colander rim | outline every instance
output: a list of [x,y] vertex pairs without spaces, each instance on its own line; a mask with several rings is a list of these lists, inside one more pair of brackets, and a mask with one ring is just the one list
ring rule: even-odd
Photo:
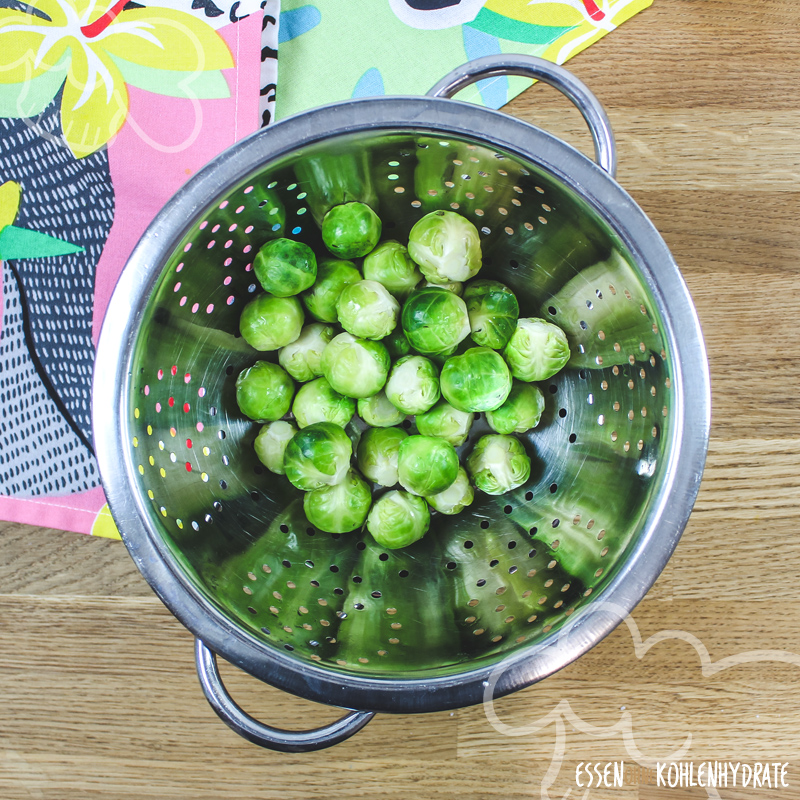
[[[487,693],[498,698],[543,679],[575,660],[611,632],[645,595],[665,566],[683,531],[696,498],[707,452],[710,422],[710,382],[702,332],[687,287],[663,239],[638,205],[613,178],[568,143],[526,122],[500,112],[453,100],[399,96],[351,100],[323,106],[289,117],[238,142],[209,162],[172,197],[146,230],[128,260],[110,300],[98,341],[93,390],[93,411],[96,453],[108,503],[129,553],[148,582],[172,613],[219,655],[267,683],[310,700],[341,707],[393,713],[430,712],[481,703]],[[602,217],[632,254],[662,314],[673,358],[675,398],[668,463],[662,467],[659,500],[649,512],[639,538],[626,561],[597,598],[575,612],[566,626],[535,645],[521,647],[503,661],[440,677],[403,680],[368,678],[304,662],[261,642],[236,625],[202,597],[148,524],[142,496],[133,491],[133,466],[126,452],[127,385],[139,323],[169,255],[208,206],[206,200],[244,179],[260,167],[301,148],[337,136],[380,129],[459,137],[502,150],[535,164],[574,191]]]

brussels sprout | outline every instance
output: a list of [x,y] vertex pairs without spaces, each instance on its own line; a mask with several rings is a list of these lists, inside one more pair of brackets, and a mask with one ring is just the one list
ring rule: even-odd
[[462,445],[466,440],[474,419],[474,413],[461,411],[455,408],[444,399],[440,399],[429,411],[415,417],[415,423],[420,434],[427,436],[435,436],[443,439],[455,447]]
[[298,294],[314,284],[317,273],[317,266],[315,254],[306,244],[292,239],[280,238],[268,242],[261,247],[253,262],[253,267],[256,277],[266,291],[277,297],[286,297]]
[[449,488],[437,494],[426,496],[427,502],[436,510],[446,515],[452,515],[459,514],[463,509],[472,504],[474,497],[474,491],[464,467],[459,467],[457,478]]
[[320,363],[322,352],[335,334],[335,330],[332,326],[314,323],[304,327],[300,335],[295,341],[284,347],[279,351],[279,364],[296,380],[302,382],[309,381],[322,374]]
[[427,504],[423,498],[414,496],[406,492],[394,490],[382,495],[373,505],[367,518],[367,528],[377,543],[387,549],[398,549],[409,545],[423,537],[430,526],[430,514]]
[[335,391],[323,376],[301,386],[296,395],[292,407],[292,411],[300,428],[305,428],[312,424],[320,422],[331,422],[344,428],[355,413],[355,401]]
[[248,303],[243,310],[240,319],[240,332],[247,343],[256,350],[263,351],[277,350],[293,342],[299,337],[303,327],[304,317],[300,302],[294,297],[279,298],[268,294],[261,294]]
[[336,306],[338,298],[344,287],[362,280],[361,274],[352,262],[344,260],[332,259],[326,259],[319,262],[317,270],[317,279],[314,285],[302,294],[302,300],[310,314],[316,319],[323,322],[334,323],[338,321]]
[[379,282],[393,295],[399,299],[405,299],[423,278],[414,261],[410,258],[407,248],[399,242],[392,240],[387,240],[379,245],[363,259],[363,271],[365,279]]
[[285,449],[289,442],[297,431],[297,427],[289,421],[278,420],[264,425],[259,432],[254,443],[255,452],[259,460],[273,473],[283,475],[284,471],[283,461]]
[[490,495],[500,495],[524,484],[529,479],[531,468],[531,461],[519,440],[512,436],[504,435],[487,435],[480,438],[466,461],[467,468],[476,487]]
[[384,391],[382,390],[371,397],[359,399],[357,403],[358,414],[364,422],[373,427],[389,427],[397,425],[403,421],[406,415],[390,402]]
[[464,292],[464,284],[460,282],[455,282],[447,284],[440,284],[429,281],[424,281],[419,288],[426,288],[431,287],[444,289],[458,296],[462,296]]
[[418,435],[412,435],[403,440],[400,445],[398,459],[398,475],[400,484],[411,493],[424,496],[441,492],[448,488],[457,478],[459,463],[454,447],[441,438]]
[[468,350],[463,354],[449,358],[442,369],[440,380],[442,394],[450,404],[459,410],[477,412],[494,410],[504,403],[510,392],[512,384],[512,379],[505,361],[496,351],[486,347],[476,347]]
[[479,234],[475,226],[464,217],[454,212],[439,210],[425,215],[410,230],[408,250],[413,260],[417,263],[426,279],[434,284],[441,284],[466,281],[476,275],[481,268],[482,258]]
[[303,500],[303,508],[308,521],[319,530],[331,533],[344,533],[364,526],[372,501],[371,491],[369,485],[351,468],[342,481],[334,485],[324,486],[306,493]]
[[421,414],[430,409],[440,397],[438,370],[432,361],[422,356],[413,355],[401,358],[393,367],[385,386],[386,397],[401,411],[407,414]]
[[543,393],[534,385],[514,380],[508,399],[497,409],[486,412],[486,419],[491,428],[500,434],[523,433],[539,424],[545,405]]
[[365,431],[362,435],[356,451],[359,468],[368,479],[382,486],[394,486],[398,481],[398,453],[401,442],[408,438],[408,434],[400,428],[389,427],[387,428],[372,428]]
[[340,393],[353,398],[364,398],[372,396],[382,389],[388,376],[390,361],[386,349],[381,343],[358,338],[348,333],[342,333],[335,337],[324,350],[321,362],[323,374],[333,388]]
[[397,301],[382,284],[371,280],[363,280],[344,287],[337,301],[336,307],[339,321],[346,331],[362,338],[376,340],[381,339],[390,333],[396,326],[400,308]]
[[463,300],[456,295],[441,288],[431,287],[414,291],[405,302],[401,316],[402,328],[412,348],[425,355],[450,353],[470,332],[469,317]]
[[331,208],[324,217],[322,224],[322,238],[329,251],[336,256],[345,259],[362,257],[368,254],[378,243],[381,232],[381,222],[378,216],[368,205],[358,202],[349,202]]
[[518,322],[515,330],[503,353],[514,377],[524,381],[539,381],[548,379],[561,370],[570,359],[570,351],[567,337],[558,326],[537,318],[522,318]]
[[294,383],[290,377],[278,364],[258,360],[254,365],[240,372],[236,381],[236,398],[240,411],[251,419],[265,422],[277,420],[284,416],[289,410],[294,392]]
[[381,340],[387,350],[392,361],[395,361],[411,353],[411,346],[401,326],[398,325],[388,336]]
[[328,485],[335,485],[344,479],[350,466],[352,447],[350,439],[343,428],[330,422],[319,422],[298,431],[287,445],[284,455],[284,468],[286,476],[293,485],[299,489],[309,491]]
[[503,283],[487,280],[479,280],[471,283],[467,288],[464,295],[471,326],[471,337],[476,344],[498,350],[505,347],[515,330],[519,314],[519,306],[515,295]]

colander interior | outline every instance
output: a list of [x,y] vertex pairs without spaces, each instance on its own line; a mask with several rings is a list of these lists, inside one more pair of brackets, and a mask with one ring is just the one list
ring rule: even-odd
[[[141,313],[126,398],[126,458],[150,531],[171,554],[183,575],[208,602],[261,646],[344,673],[375,678],[423,678],[447,675],[492,662],[542,641],[603,589],[627,558],[658,495],[669,446],[672,388],[669,346],[657,303],[633,257],[597,209],[533,161],[463,138],[381,130],[340,136],[281,157],[209,201],[184,240],[165,256],[159,281]],[[314,530],[302,513],[302,493],[260,465],[252,448],[260,426],[239,414],[235,399],[236,374],[257,359],[277,357],[252,350],[237,333],[242,307],[260,290],[251,266],[258,249],[274,234],[302,240],[323,253],[318,222],[330,206],[354,198],[372,203],[384,222],[384,236],[405,242],[412,224],[431,209],[456,209],[481,231],[484,260],[481,276],[505,282],[517,293],[523,314],[553,320],[567,332],[573,353],[568,367],[542,386],[547,408],[539,426],[522,437],[534,464],[528,484],[499,498],[479,494],[469,510],[453,518],[435,513],[428,536],[404,550],[379,548],[366,531],[337,535]],[[286,209],[286,225],[276,230],[263,205],[266,189],[277,192]],[[479,415],[465,450],[489,428]]]

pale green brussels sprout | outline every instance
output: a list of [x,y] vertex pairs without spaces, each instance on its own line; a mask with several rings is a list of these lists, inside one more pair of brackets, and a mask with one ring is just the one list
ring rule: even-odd
[[366,398],[378,393],[383,387],[388,376],[390,361],[386,348],[379,342],[358,338],[349,333],[342,333],[335,337],[324,350],[321,362],[323,374],[333,388],[340,393],[353,398]]
[[367,528],[377,543],[387,549],[398,549],[409,545],[423,537],[428,530],[430,523],[430,512],[424,499],[402,491],[395,490],[382,495],[373,505],[367,518]]
[[277,420],[262,426],[254,442],[255,452],[260,462],[275,474],[284,475],[283,459],[286,447],[297,431],[297,427],[289,421]]
[[264,289],[271,294],[281,298],[296,295],[313,285],[317,274],[317,266],[315,254],[307,244],[291,239],[281,238],[269,241],[261,247],[253,262],[254,273]]
[[423,278],[415,262],[411,259],[405,246],[395,240],[387,240],[380,244],[363,259],[363,272],[365,279],[379,282],[393,295],[401,300],[405,299]]
[[550,378],[562,369],[570,359],[570,351],[567,337],[558,326],[537,318],[521,318],[518,322],[515,330],[503,353],[513,376],[524,381],[541,381]]
[[393,367],[385,386],[386,397],[401,411],[407,414],[421,414],[427,411],[436,403],[440,396],[438,369],[430,359],[416,355],[402,357]]
[[342,259],[358,258],[366,255],[373,250],[379,241],[382,227],[380,219],[370,206],[359,202],[350,202],[332,207],[326,214],[321,225],[323,242],[332,254]]
[[344,480],[349,468],[352,454],[352,443],[346,432],[341,426],[328,422],[319,422],[298,431],[287,445],[284,454],[284,465],[285,475],[294,486],[306,492],[328,485],[334,485]]
[[295,341],[284,347],[279,351],[279,364],[296,380],[302,382],[309,381],[322,374],[320,363],[323,350],[335,335],[335,330],[332,326],[319,323],[314,323],[304,327],[300,335]]
[[519,307],[517,299],[511,290],[503,284],[496,281],[480,280],[471,283],[465,291],[464,298],[469,316],[471,328],[471,338],[477,345],[499,350],[505,347],[515,330],[519,314]]
[[338,321],[336,306],[338,298],[344,287],[362,280],[361,274],[351,261],[332,259],[323,259],[318,264],[316,281],[313,286],[304,292],[301,297],[304,304],[311,315],[316,319],[323,322],[334,323]]
[[398,481],[398,453],[401,442],[408,438],[408,434],[400,428],[391,427],[387,428],[371,428],[363,432],[356,451],[358,466],[362,473],[370,480],[377,484],[384,486],[394,486]]
[[447,360],[440,375],[441,393],[450,404],[461,411],[482,412],[496,409],[504,403],[510,392],[512,385],[512,379],[505,361],[496,351],[486,347],[478,347],[467,350],[464,354],[453,356]]
[[247,343],[256,350],[263,351],[277,350],[295,341],[300,335],[305,320],[301,306],[296,297],[279,298],[269,294],[261,294],[248,303],[243,310],[240,319],[240,332]]
[[400,484],[411,493],[424,496],[441,492],[448,488],[457,478],[459,463],[454,447],[441,438],[418,435],[411,435],[401,442],[398,455],[398,476]]
[[294,393],[294,383],[289,375],[278,364],[258,360],[254,365],[240,372],[236,381],[236,398],[240,411],[251,419],[264,422],[278,420],[288,412]]
[[388,336],[381,340],[382,344],[386,347],[390,357],[393,362],[411,353],[411,346],[400,324]]
[[357,401],[357,411],[362,420],[370,426],[383,428],[397,425],[403,421],[406,415],[390,402],[383,389],[379,392],[367,398],[362,398]]
[[331,422],[344,428],[354,415],[355,411],[355,401],[335,391],[324,377],[320,377],[301,386],[296,395],[291,408],[299,427],[304,428],[312,424],[320,422]]
[[344,533],[363,527],[372,503],[370,486],[352,469],[347,472],[342,481],[307,492],[303,500],[303,506],[306,517],[313,526],[322,531],[330,533]]
[[420,286],[420,288],[429,288],[427,287],[441,288],[451,292],[459,296],[463,296],[464,290],[464,284],[460,282],[455,282],[447,284],[440,284],[425,280]]
[[429,411],[415,417],[415,423],[420,434],[427,436],[435,436],[443,439],[455,447],[461,446],[466,440],[474,420],[474,414],[470,412],[465,412],[455,408],[444,399],[440,399]]
[[456,295],[442,288],[430,287],[414,291],[404,303],[401,315],[402,328],[412,348],[425,355],[447,354],[453,352],[460,342],[470,334],[469,316],[463,300]]
[[486,412],[486,419],[491,428],[500,434],[523,433],[538,425],[545,407],[545,401],[544,396],[537,386],[514,380],[510,394],[505,402],[497,409]]
[[475,226],[464,217],[452,211],[437,210],[422,217],[410,230],[408,250],[413,260],[417,263],[426,279],[434,284],[441,284],[466,281],[478,273],[482,264],[482,256],[479,235]]
[[460,514],[463,509],[472,504],[474,497],[474,491],[464,467],[459,467],[457,478],[445,491],[426,497],[427,502],[437,511],[446,515]]
[[531,461],[520,441],[513,436],[503,435],[487,435],[480,438],[466,461],[466,465],[475,487],[491,495],[501,495],[524,484],[529,479],[531,468]]
[[376,340],[381,339],[388,335],[396,326],[400,309],[399,303],[382,284],[372,280],[361,280],[361,281],[345,286],[340,294],[336,305],[339,322],[346,331],[361,338]]

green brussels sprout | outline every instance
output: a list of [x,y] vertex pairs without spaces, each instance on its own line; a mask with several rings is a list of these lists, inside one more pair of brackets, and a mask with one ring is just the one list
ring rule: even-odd
[[320,422],[331,422],[344,428],[351,419],[355,412],[355,401],[335,391],[324,377],[320,377],[301,386],[294,399],[292,410],[299,428],[305,428],[312,424]]
[[398,475],[400,484],[411,493],[424,496],[441,492],[448,488],[457,478],[459,464],[458,457],[452,445],[440,438],[421,435],[412,435],[403,440],[400,445],[398,457]]
[[476,487],[490,495],[501,495],[524,484],[529,479],[531,468],[531,461],[520,441],[516,437],[505,435],[485,435],[479,439],[466,462],[467,468]]
[[447,284],[441,284],[432,282],[427,280],[422,282],[419,288],[427,288],[431,287],[444,289],[453,293],[459,296],[463,296],[464,290],[464,284],[460,282],[455,282]]
[[558,326],[537,318],[521,318],[518,322],[516,328],[503,353],[513,376],[524,381],[541,381],[550,378],[562,369],[570,359],[570,351],[567,337]]
[[284,468],[286,476],[293,485],[299,489],[309,491],[328,485],[334,485],[344,480],[350,465],[352,446],[350,438],[342,427],[330,422],[319,422],[298,431],[287,445],[284,455]]
[[251,419],[265,422],[277,420],[284,416],[289,410],[294,392],[294,383],[291,378],[279,365],[264,361],[257,361],[254,365],[240,372],[236,381],[236,398],[240,411]]
[[279,364],[296,380],[302,382],[308,381],[322,374],[320,363],[322,352],[335,334],[335,330],[332,326],[319,323],[314,323],[304,327],[296,340],[282,348],[279,352]]
[[362,280],[361,274],[351,261],[332,259],[326,259],[319,262],[317,270],[317,279],[313,286],[302,294],[302,301],[311,315],[316,319],[323,322],[332,323],[338,322],[336,303],[344,287]]
[[388,336],[381,340],[387,350],[392,361],[395,361],[411,353],[411,346],[402,328],[399,324]]
[[486,419],[491,428],[500,434],[523,433],[539,424],[545,405],[545,398],[537,386],[515,380],[508,397],[504,403],[496,409],[486,412]]
[[468,350],[462,355],[457,355],[448,359],[443,368],[440,377],[441,392],[447,401],[458,410],[477,412],[494,410],[504,403],[510,392],[512,385],[512,379],[505,361],[496,351],[486,347],[475,347]]
[[383,389],[371,397],[359,399],[357,403],[358,414],[364,422],[373,427],[389,427],[397,425],[403,421],[406,415],[390,402]]
[[285,449],[289,442],[297,431],[297,427],[289,421],[277,420],[262,426],[254,442],[254,448],[259,461],[272,472],[280,475],[284,474],[283,462]]
[[400,428],[390,427],[386,428],[370,428],[363,433],[359,442],[356,452],[359,469],[370,480],[377,484],[384,486],[394,486],[398,481],[398,453],[401,442],[408,438],[408,434]]
[[402,328],[412,348],[425,355],[445,354],[453,352],[460,342],[469,335],[470,329],[468,313],[463,300],[456,295],[441,288],[430,287],[414,291],[404,303],[401,315]]
[[519,307],[517,299],[511,290],[502,283],[488,280],[479,280],[471,283],[465,291],[464,298],[469,316],[471,328],[471,337],[477,345],[499,350],[506,346],[515,330],[519,314]]
[[400,307],[397,301],[382,284],[371,280],[361,280],[361,281],[345,286],[338,298],[336,306],[339,322],[346,331],[358,337],[375,340],[382,339],[394,329],[397,323]]
[[410,231],[408,250],[413,260],[420,265],[421,272],[427,280],[435,284],[442,284],[466,281],[478,273],[482,264],[482,256],[479,235],[475,226],[464,217],[452,211],[437,210],[426,215],[416,222]]
[[386,397],[401,411],[407,414],[421,414],[429,410],[439,399],[440,395],[438,370],[431,360],[422,356],[410,355],[402,358],[393,366],[385,386]]
[[474,497],[474,491],[464,467],[459,467],[457,477],[453,484],[444,491],[434,495],[430,495],[426,497],[427,502],[437,511],[446,515],[460,514],[463,509],[472,504]]
[[345,533],[363,526],[372,503],[371,487],[351,468],[346,474],[343,480],[333,485],[329,485],[307,492],[303,500],[303,506],[306,517],[310,523],[318,529],[330,533]]
[[240,332],[247,343],[256,350],[263,351],[277,350],[293,342],[299,337],[303,327],[304,317],[300,302],[294,297],[279,298],[269,294],[261,294],[248,303],[243,310],[240,319]]
[[387,549],[398,549],[409,545],[423,537],[428,530],[430,523],[430,512],[424,498],[414,496],[406,492],[394,490],[382,495],[373,505],[367,518],[367,528],[377,543]]
[[405,299],[423,278],[414,261],[410,258],[407,248],[399,242],[392,240],[388,240],[381,243],[364,258],[363,265],[363,272],[365,279],[379,282],[393,295],[401,300]]
[[382,389],[388,376],[390,361],[386,348],[379,342],[358,338],[348,333],[336,335],[323,352],[321,363],[323,374],[333,388],[340,393],[353,398],[364,398],[372,396]]
[[317,274],[317,266],[315,254],[306,244],[292,239],[282,238],[269,241],[261,247],[253,262],[253,270],[263,289],[276,297],[286,297],[296,295],[313,285]]
[[332,207],[324,217],[322,224],[322,236],[324,244],[333,255],[346,259],[362,257],[374,249],[380,238],[382,225],[378,216],[368,205],[358,202],[350,202]]
[[435,436],[443,439],[455,447],[461,446],[466,440],[474,419],[474,414],[456,409],[444,399],[440,399],[429,411],[415,417],[415,422],[419,433],[426,436]]

